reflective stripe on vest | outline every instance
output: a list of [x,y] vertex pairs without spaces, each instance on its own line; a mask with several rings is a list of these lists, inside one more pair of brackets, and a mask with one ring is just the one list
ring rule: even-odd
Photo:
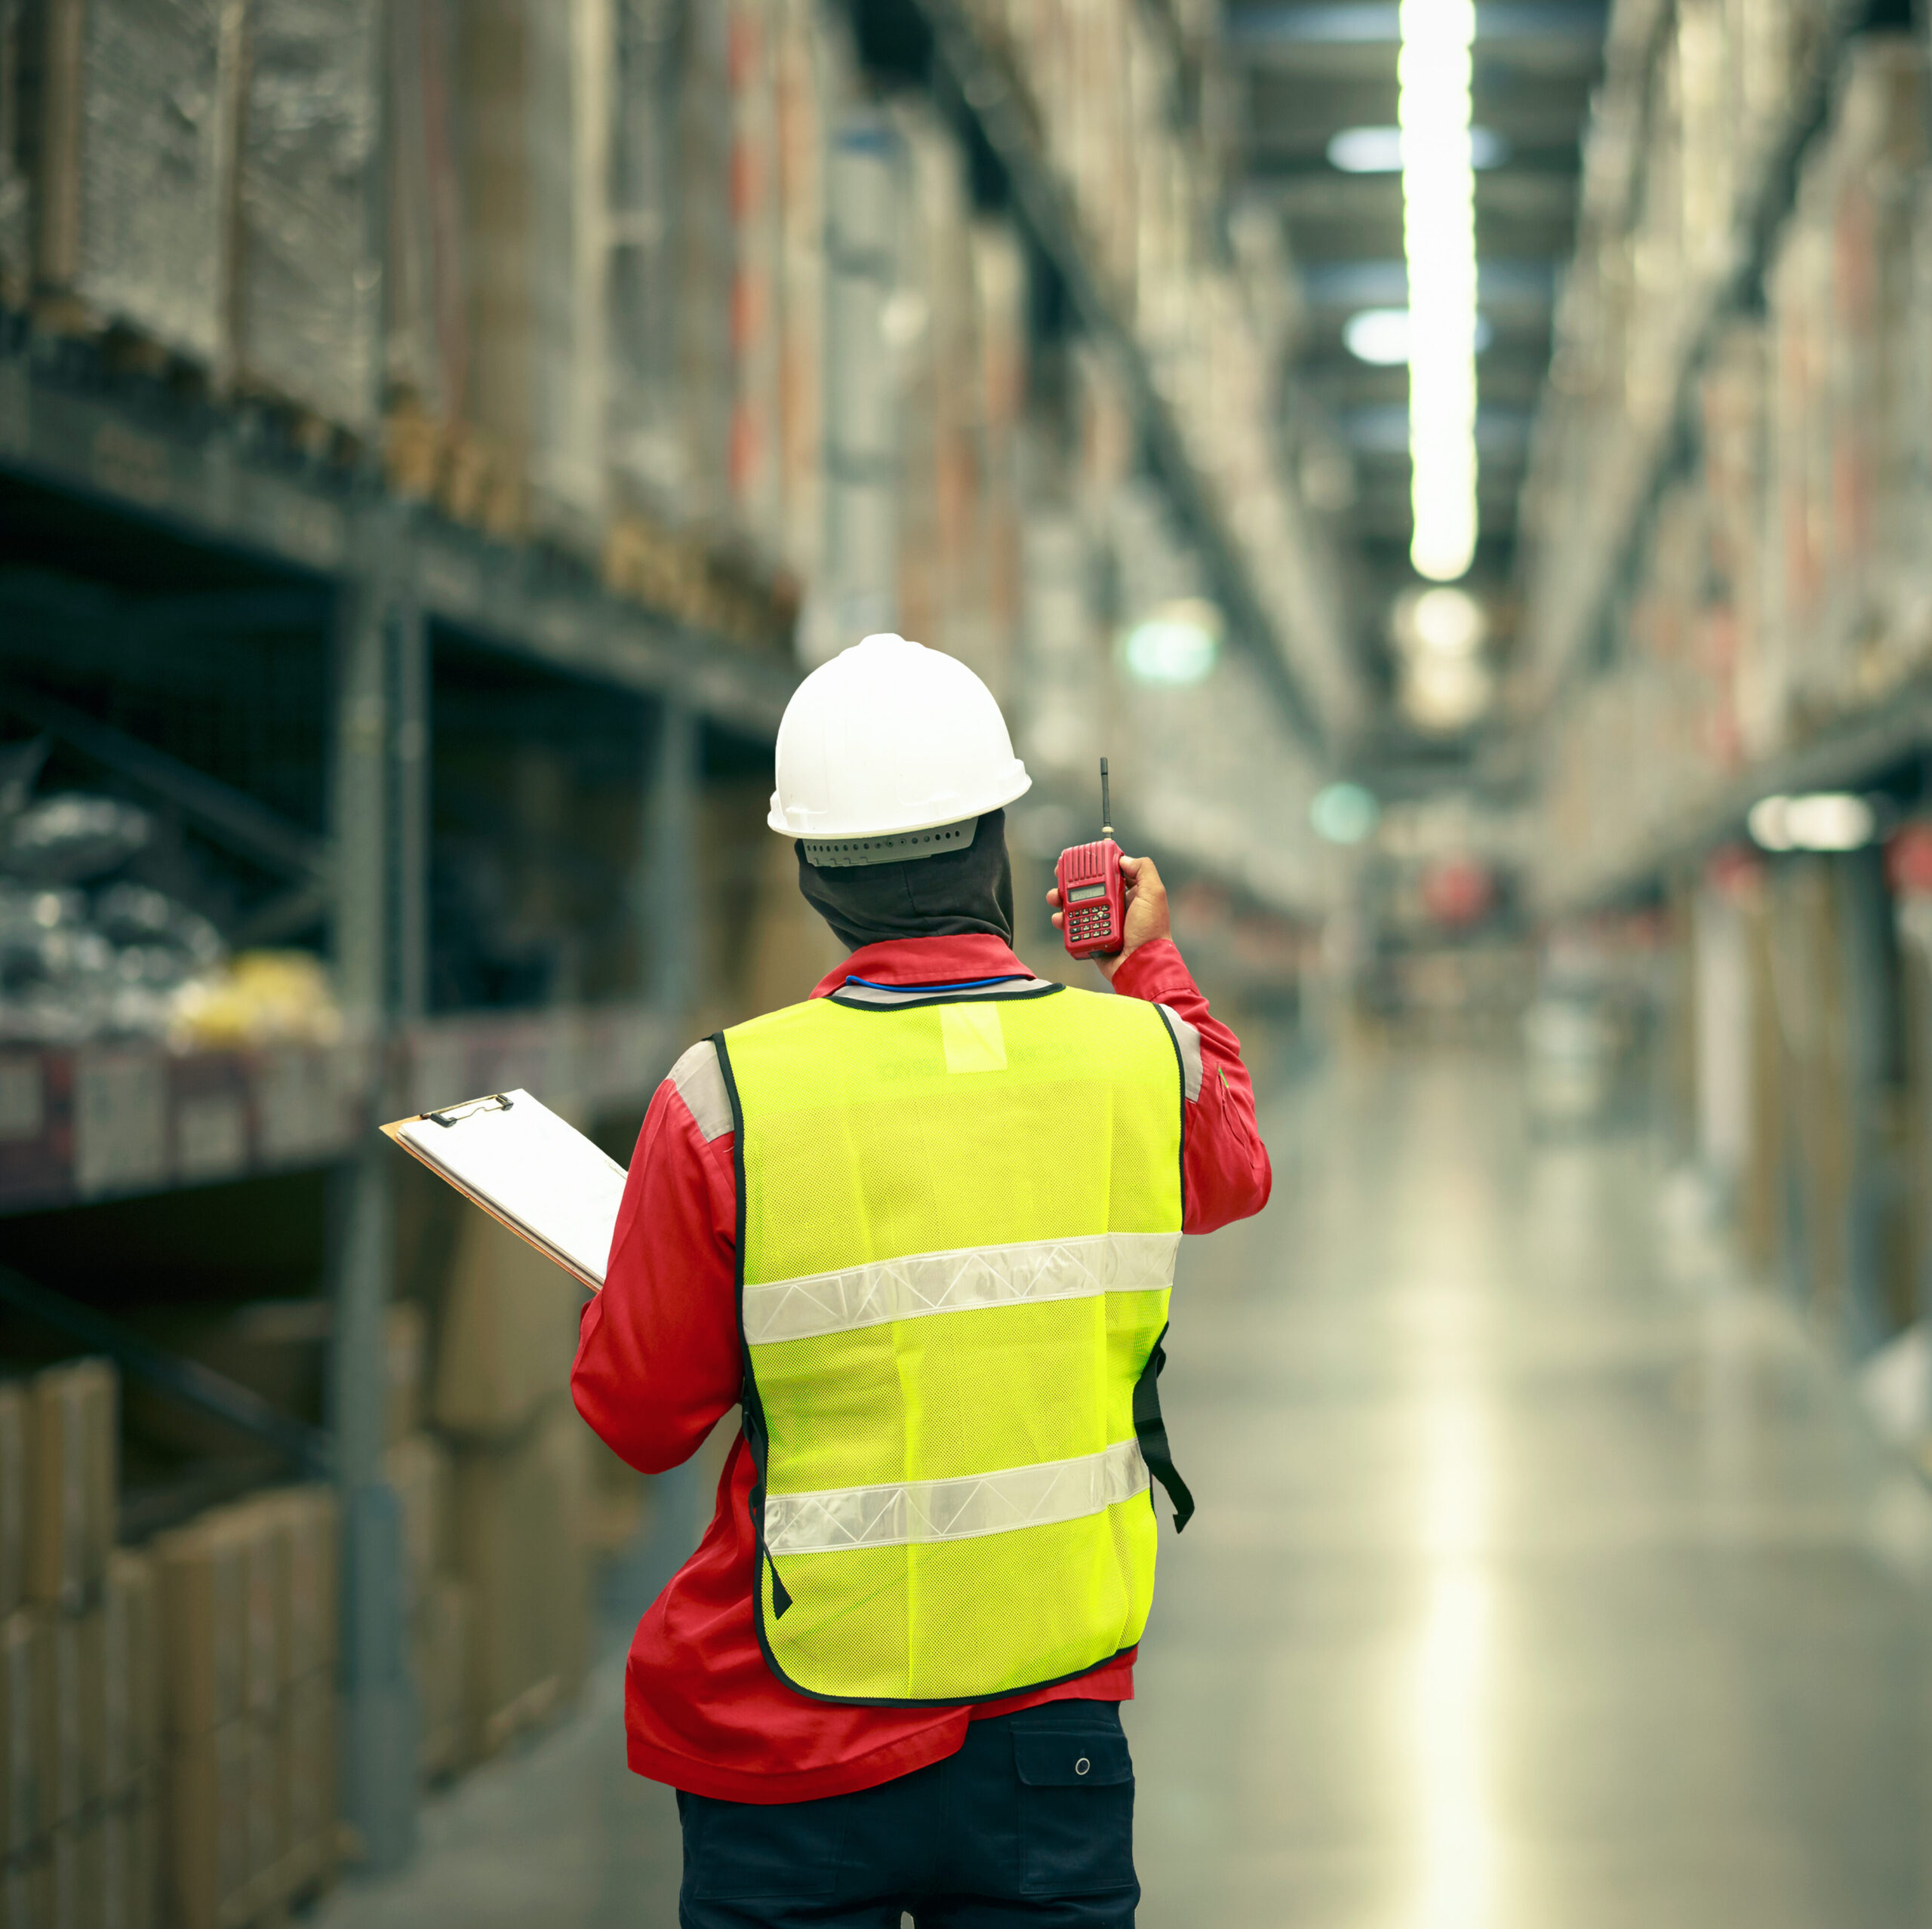
[[779,1677],[809,1694],[844,1702],[937,1703],[985,1700],[1087,1672],[1139,1641],[1152,1600],[1156,1540],[1147,1466],[1136,1435],[1136,1391],[1164,1330],[1181,1219],[1182,1067],[1168,1026],[1152,1004],[1046,987],[1032,995],[889,1006],[814,1000],[720,1035],[740,1158],[741,1315],[747,1362],[746,1431],[759,1463],[758,1621],[767,1657]]

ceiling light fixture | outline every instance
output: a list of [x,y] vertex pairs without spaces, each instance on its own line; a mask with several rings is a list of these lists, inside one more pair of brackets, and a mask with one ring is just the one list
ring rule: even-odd
[[1442,657],[1460,657],[1472,655],[1481,648],[1487,633],[1487,619],[1481,605],[1463,589],[1440,586],[1422,592],[1415,600],[1411,619],[1417,640],[1423,650]]
[[1372,792],[1358,784],[1343,780],[1325,786],[1312,800],[1310,820],[1318,835],[1326,841],[1344,846],[1358,845],[1373,834],[1380,818],[1380,805]]
[[1414,528],[1411,561],[1422,576],[1450,582],[1465,574],[1474,557],[1478,527],[1475,355],[1477,278],[1470,134],[1472,46],[1475,25],[1473,0],[1401,0],[1399,104],[1406,254],[1411,314],[1410,429]]
[[[1402,170],[1401,130],[1397,126],[1371,126],[1348,128],[1336,134],[1329,142],[1325,153],[1330,165],[1339,171],[1354,174],[1396,173]],[[1508,141],[1491,128],[1472,126],[1468,132],[1471,167],[1480,171],[1500,165],[1510,157]]]
[[1206,599],[1184,598],[1164,604],[1125,633],[1121,647],[1126,668],[1134,681],[1150,685],[1184,688],[1200,683],[1212,672],[1220,653],[1223,626],[1220,610]]
[[[1358,311],[1343,325],[1344,346],[1358,359],[1377,367],[1406,365],[1411,358],[1411,311],[1403,308],[1373,308]],[[1474,346],[1478,355],[1489,346],[1494,331],[1487,318],[1479,315],[1476,319]]]
[[1819,793],[1795,796],[1774,795],[1761,799],[1748,813],[1748,827],[1755,843],[1767,851],[1847,852],[1862,848],[1872,841],[1877,832],[1877,814],[1866,798],[1848,793]]

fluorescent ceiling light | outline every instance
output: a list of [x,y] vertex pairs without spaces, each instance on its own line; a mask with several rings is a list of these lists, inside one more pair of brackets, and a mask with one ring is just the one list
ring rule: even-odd
[[1340,781],[1325,786],[1314,797],[1310,810],[1311,822],[1318,835],[1328,841],[1345,846],[1361,843],[1374,832],[1380,817],[1380,805],[1373,794],[1360,785]]
[[1200,683],[1212,672],[1219,654],[1223,620],[1216,605],[1201,599],[1187,598],[1164,605],[1130,630],[1123,641],[1122,654],[1128,672],[1137,681],[1155,686],[1186,687]]
[[1452,657],[1426,654],[1416,657],[1401,681],[1401,705],[1412,725],[1433,736],[1451,736],[1481,719],[1496,697],[1496,676],[1479,656]]
[[1844,852],[1860,849],[1871,842],[1876,832],[1876,814],[1866,798],[1847,793],[1820,793],[1794,797],[1776,795],[1760,800],[1748,813],[1748,827],[1754,841],[1767,851]]
[[1473,558],[1478,531],[1475,429],[1476,260],[1470,134],[1471,47],[1475,29],[1472,0],[1402,0],[1398,74],[1405,250],[1413,322],[1411,358],[1410,443],[1414,531],[1411,560],[1420,574],[1445,583],[1463,575]]
[[1451,587],[1439,587],[1424,592],[1415,600],[1411,620],[1417,641],[1424,650],[1443,657],[1466,657],[1474,653],[1484,641],[1487,624],[1481,605],[1465,591]]
[[[1342,130],[1331,138],[1326,151],[1327,159],[1337,170],[1352,174],[1397,173],[1402,168],[1401,130],[1395,126],[1361,126]],[[1502,165],[1510,156],[1508,140],[1491,128],[1472,126],[1469,130],[1469,158],[1471,167],[1480,171]]]
[[[1407,364],[1411,359],[1411,312],[1407,308],[1376,308],[1364,309],[1349,318],[1343,330],[1344,345],[1358,359],[1374,365],[1391,366]],[[1475,324],[1475,349],[1478,354],[1489,346],[1494,331],[1486,318],[1478,315]]]

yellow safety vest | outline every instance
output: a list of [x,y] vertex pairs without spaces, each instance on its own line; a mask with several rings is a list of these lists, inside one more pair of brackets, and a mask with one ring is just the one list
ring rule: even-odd
[[758,1541],[756,1618],[766,1658],[779,1678],[808,1695],[844,1703],[931,1705],[979,1702],[1081,1675],[1139,1641],[1151,1606],[1157,1545],[1149,1462],[1185,1518],[1192,1504],[1168,1461],[1154,1389],[1183,1216],[1181,1147],[1184,1075],[1176,1038],[1156,1005],[1020,980],[1020,987],[937,996],[851,987],[731,1029],[716,1038],[734,1112],[738,1168],[740,1316],[746,1360],[746,1429],[758,1472],[752,1504]]

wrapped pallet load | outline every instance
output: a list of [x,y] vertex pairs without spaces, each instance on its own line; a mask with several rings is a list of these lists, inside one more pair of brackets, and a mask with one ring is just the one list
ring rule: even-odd
[[465,262],[469,284],[465,422],[521,468],[526,513],[537,532],[593,559],[600,553],[606,508],[605,420],[612,26],[611,0],[470,0],[456,14]]
[[780,457],[781,208],[777,84],[783,0],[730,0],[718,10],[728,14],[731,149],[728,172],[731,193],[730,230],[733,248],[731,295],[731,419],[728,444],[731,515],[735,529],[768,556],[776,553],[783,537]]
[[732,311],[737,266],[731,182],[732,132],[729,49],[731,6],[718,1],[688,9],[685,23],[683,60],[677,79],[675,285],[676,385],[679,412],[676,514],[678,521],[713,529],[724,525],[731,509],[730,447],[734,402],[734,318]]
[[243,112],[246,12],[244,0],[48,0],[42,11],[41,171],[37,270],[42,283],[66,305],[50,312],[77,326],[116,325],[220,378],[226,375],[235,282],[235,164]]
[[380,11],[376,0],[249,0],[247,32],[247,82],[239,152],[238,245],[235,312],[237,377],[247,386],[306,410],[325,423],[366,434],[375,412],[381,306],[374,172],[378,131],[377,61]]

